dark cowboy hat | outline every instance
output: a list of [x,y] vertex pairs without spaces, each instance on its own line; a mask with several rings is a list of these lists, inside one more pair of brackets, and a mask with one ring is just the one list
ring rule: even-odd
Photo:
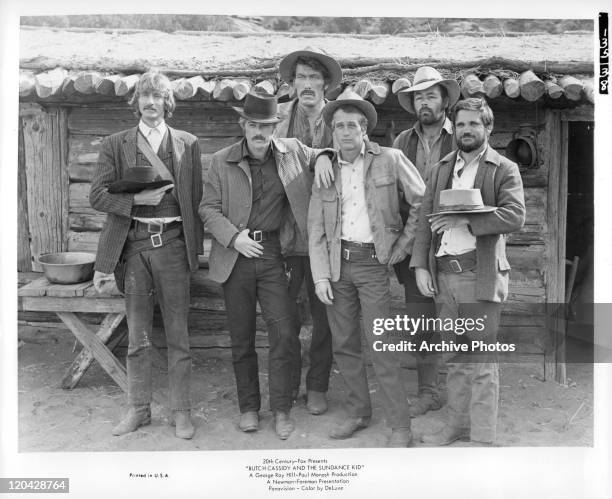
[[125,176],[121,179],[114,182],[108,187],[108,192],[113,194],[122,193],[137,193],[145,189],[153,189],[172,184],[172,180],[164,179],[158,174],[154,168],[150,167],[132,167],[127,169]]
[[248,121],[267,124],[274,124],[282,121],[278,114],[278,107],[277,98],[264,92],[251,91],[246,97],[244,107],[232,107],[241,117]]
[[452,107],[458,100],[460,96],[460,89],[458,83],[453,79],[444,79],[440,73],[434,68],[427,66],[422,66],[416,70],[413,84],[410,88],[401,90],[397,95],[400,105],[405,109],[412,114],[416,114],[413,106],[411,93],[427,89],[434,85],[438,84],[444,86],[447,91],[449,99],[449,107]]
[[375,128],[377,121],[377,113],[373,105],[359,96],[359,95],[349,88],[346,88],[343,93],[338,96],[336,100],[328,102],[324,107],[322,113],[325,122],[330,129],[334,113],[340,106],[347,105],[351,105],[356,107],[364,114],[368,121],[367,133],[369,133]]
[[318,48],[309,47],[304,50],[295,51],[287,55],[280,61],[279,68],[279,72],[283,81],[290,83],[292,79],[292,70],[294,62],[300,57],[310,57],[316,59],[328,70],[330,77],[330,81],[327,90],[332,90],[341,84],[342,80],[342,71],[341,67],[337,61]]
[[425,215],[428,216],[450,214],[469,214],[488,213],[496,210],[496,206],[485,206],[482,199],[482,195],[480,189],[448,189],[440,191],[439,207],[439,211]]

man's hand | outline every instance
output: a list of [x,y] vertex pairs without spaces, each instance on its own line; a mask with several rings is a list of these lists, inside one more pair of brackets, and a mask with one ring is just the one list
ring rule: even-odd
[[113,273],[108,274],[97,271],[95,271],[93,279],[94,288],[95,288],[97,292],[102,294],[109,293],[116,288],[115,278]]
[[240,253],[244,256],[249,258],[258,257],[263,254],[263,246],[253,240],[249,236],[249,229],[245,229],[239,233],[234,242],[234,248]]
[[148,205],[157,206],[161,201],[166,191],[174,187],[173,183],[168,185],[164,186],[155,189],[146,189],[134,195],[134,205]]
[[432,276],[428,270],[423,268],[415,268],[415,272],[416,282],[419,290],[423,296],[432,297],[435,295],[435,289],[434,289]]
[[444,215],[436,215],[429,217],[432,232],[441,233],[448,229],[453,228],[457,228],[469,225],[469,219],[464,216],[456,214],[448,214]]
[[318,156],[315,164],[315,168],[314,181],[317,188],[321,188],[322,186],[326,188],[331,186],[334,179],[332,164],[330,159],[327,154],[322,154]]
[[389,258],[388,265],[393,265],[400,262],[406,258],[407,254],[406,250],[399,247],[396,241],[391,250],[391,254]]
[[315,284],[315,292],[320,301],[326,305],[332,305],[333,298],[333,294],[331,286],[329,280],[325,279],[325,280],[320,281]]

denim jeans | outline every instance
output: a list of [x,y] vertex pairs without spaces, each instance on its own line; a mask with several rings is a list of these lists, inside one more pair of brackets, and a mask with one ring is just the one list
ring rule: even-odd
[[359,316],[361,312],[366,343],[378,382],[382,405],[388,424],[391,428],[410,428],[410,420],[406,393],[401,380],[399,357],[395,352],[383,351],[375,351],[373,347],[374,341],[379,340],[386,342],[387,335],[375,336],[373,332],[373,319],[389,317],[391,296],[388,267],[375,261],[357,262],[342,261],[339,281],[331,283],[333,295],[333,305],[328,307],[329,322],[332,332],[333,354],[341,374],[348,388],[346,403],[349,417],[371,417],[372,410],[368,383],[366,373],[366,358],[362,348]]
[[[286,257],[285,261],[289,275],[289,291],[296,330],[298,335],[301,329],[301,317],[296,303],[303,281],[307,292],[313,324],[311,344],[309,351],[309,366],[306,378],[306,389],[319,392],[327,392],[332,364],[332,339],[325,305],[320,301],[316,295],[310,267],[310,261],[308,256],[295,255]],[[298,393],[301,380],[301,345],[298,341],[292,362],[293,366],[293,391]]]
[[167,341],[169,392],[171,410],[189,410],[191,406],[190,397],[191,358],[189,349],[188,320],[190,297],[189,280],[190,276],[185,244],[182,238],[175,239],[160,247],[147,250],[129,256],[126,261],[124,285],[129,342],[127,357],[128,399],[131,405],[150,405],[152,396],[151,341],[154,308],[156,297],[160,307]]
[[257,354],[255,347],[256,319],[256,304],[258,300],[268,329],[269,347],[268,380],[269,385],[270,407],[272,411],[289,412],[292,405],[292,355],[297,337],[294,321],[291,316],[291,306],[283,261],[280,252],[280,245],[277,239],[263,242],[264,256],[257,258],[249,258],[239,255],[231,274],[223,286],[231,341],[232,355],[240,412],[259,411],[261,407]]

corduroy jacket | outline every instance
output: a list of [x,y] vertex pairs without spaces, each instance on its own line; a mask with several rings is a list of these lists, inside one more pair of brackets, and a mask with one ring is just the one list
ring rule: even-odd
[[[364,173],[364,186],[368,215],[378,261],[382,264],[387,264],[394,245],[400,245],[406,255],[412,248],[419,210],[425,189],[425,185],[414,165],[399,150],[380,146],[376,143],[365,141]],[[325,279],[337,281],[340,275],[341,255],[341,237],[342,185],[340,175],[340,168],[336,157],[333,162],[334,181],[330,187],[317,187],[313,184],[308,220],[309,248],[310,262],[314,281]],[[400,204],[403,199],[410,207],[407,222],[403,224],[400,214]]]
[[[231,273],[239,253],[235,248],[229,246],[234,235],[246,228],[252,207],[252,184],[250,168],[247,160],[243,156],[244,138],[238,142],[217,152],[213,156],[210,168],[205,175],[204,188],[204,195],[200,204],[199,213],[207,230],[214,236],[209,259],[209,279],[222,283],[226,281]],[[273,138],[272,142],[273,152],[279,175],[289,202],[280,232],[281,249],[284,255],[293,251],[297,237],[296,229],[306,235],[307,215],[312,172],[318,153],[322,150],[309,148],[296,139]]]
[[[505,250],[506,234],[520,229],[525,221],[525,209],[524,194],[521,176],[517,165],[488,146],[479,163],[473,187],[480,190],[484,204],[498,207],[495,212],[468,215],[470,232],[476,237],[477,269],[477,299],[498,302],[504,301],[507,297],[510,266],[507,259]],[[435,288],[437,293],[436,263],[435,254],[441,234],[432,235],[430,224],[426,215],[439,211],[439,200],[440,192],[448,188],[458,152],[454,151],[443,158],[431,171],[422,205],[419,225],[410,264],[411,269],[417,267],[427,269],[431,272]]]
[[[105,273],[113,273],[118,262],[130,228],[134,195],[126,193],[112,194],[108,192],[109,185],[122,177],[126,169],[135,166],[137,150],[136,141],[138,126],[106,137],[102,142],[95,175],[92,181],[89,198],[91,206],[96,210],[107,213],[107,218],[99,240],[95,266],[95,270]],[[198,268],[198,255],[203,253],[203,227],[197,211],[202,195],[202,170],[199,145],[196,137],[186,132],[168,127],[168,132],[172,141],[174,177],[174,188],[180,207],[189,266],[192,271]]]

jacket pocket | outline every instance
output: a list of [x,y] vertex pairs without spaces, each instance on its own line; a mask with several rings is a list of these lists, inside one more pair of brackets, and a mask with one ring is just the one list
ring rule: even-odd
[[387,186],[393,184],[395,180],[393,176],[391,175],[383,175],[385,176],[375,177],[373,178],[373,182],[376,187],[380,187]]

